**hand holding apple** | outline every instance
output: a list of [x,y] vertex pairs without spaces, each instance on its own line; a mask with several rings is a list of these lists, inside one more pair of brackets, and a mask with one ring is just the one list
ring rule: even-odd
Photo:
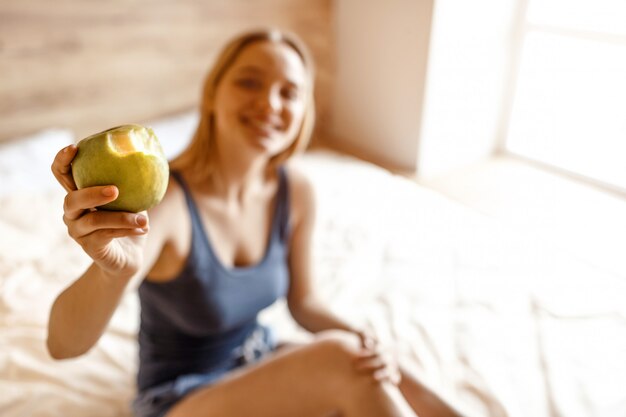
[[160,144],[152,129],[137,125],[123,125],[87,137],[78,143],[78,151],[71,165],[73,178],[78,189],[95,186],[114,185],[119,189],[119,196],[113,201],[97,208],[108,210],[136,212],[147,210],[160,202],[164,195],[168,184],[169,168]]
[[[167,185],[167,164],[158,147],[156,152],[157,156],[145,158],[145,154],[156,153],[150,149],[137,157],[124,159],[123,154],[135,152],[139,146],[150,148],[150,143],[146,146],[142,139],[126,134],[126,138],[114,142],[115,150],[109,147],[110,139],[118,135],[107,135],[103,133],[85,139],[99,138],[85,147],[85,143],[67,146],[57,154],[52,165],[52,171],[56,178],[68,193],[65,198],[63,219],[70,235],[94,261],[97,266],[107,275],[118,278],[130,278],[138,271],[143,261],[143,250],[150,225],[146,211],[135,213],[126,211],[94,210],[95,207],[108,208],[110,204],[119,202],[122,189],[129,193],[130,200],[126,202],[126,208],[133,211],[158,203],[161,199]],[[102,179],[102,184],[83,183],[89,173],[96,172],[95,167],[101,166],[105,162],[103,172],[117,171],[125,171],[132,175],[137,171],[142,175],[134,176],[135,180],[127,181],[120,175],[111,179]],[[81,148],[90,150],[82,154],[84,166],[86,170],[77,175],[73,171]],[[145,184],[137,183],[137,177],[146,179],[146,174],[154,174],[153,179]],[[134,187],[138,187],[140,199],[134,193]],[[132,161],[125,167],[119,167],[125,161]],[[137,159],[141,160],[149,166],[141,166]],[[149,136],[150,131],[138,134]],[[84,188],[77,189],[79,181]]]

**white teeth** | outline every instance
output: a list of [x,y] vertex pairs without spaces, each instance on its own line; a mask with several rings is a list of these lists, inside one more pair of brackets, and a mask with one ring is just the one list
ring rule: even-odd
[[278,130],[280,127],[277,125],[270,122],[267,122],[254,119],[247,119],[248,124],[255,128],[268,132]]

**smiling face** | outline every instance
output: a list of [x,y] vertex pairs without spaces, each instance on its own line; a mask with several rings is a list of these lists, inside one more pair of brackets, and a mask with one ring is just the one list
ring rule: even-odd
[[288,148],[295,140],[300,130],[304,116],[308,94],[307,73],[301,58],[295,50],[285,44],[266,41],[258,41],[246,46],[224,74],[217,87],[213,104],[215,123],[215,134],[218,147],[227,146],[240,146],[255,152],[261,152],[270,157],[278,154]]

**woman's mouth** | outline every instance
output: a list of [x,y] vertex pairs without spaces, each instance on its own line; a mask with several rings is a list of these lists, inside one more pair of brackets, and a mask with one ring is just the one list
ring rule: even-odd
[[242,117],[242,123],[248,127],[260,136],[265,137],[269,137],[275,134],[280,131],[281,126],[273,120],[267,119],[261,119],[246,117]]

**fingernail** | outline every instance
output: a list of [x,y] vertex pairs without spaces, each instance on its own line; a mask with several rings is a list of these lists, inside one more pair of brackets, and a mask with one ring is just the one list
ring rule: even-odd
[[147,224],[147,220],[146,216],[142,215],[136,215],[135,220],[135,221],[137,225],[142,227],[146,225]]
[[109,197],[114,195],[115,193],[115,191],[113,187],[107,187],[103,189],[102,190],[102,194],[105,196]]

